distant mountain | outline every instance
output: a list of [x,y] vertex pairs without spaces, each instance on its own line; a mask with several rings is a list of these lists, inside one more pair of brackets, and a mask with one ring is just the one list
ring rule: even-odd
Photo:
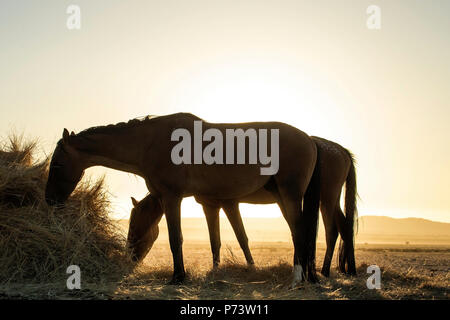
[[363,216],[359,218],[359,232],[366,234],[367,233],[383,234],[406,235],[446,236],[450,236],[450,223],[437,222],[419,218],[407,218],[399,219],[383,216]]
[[[358,243],[429,244],[450,244],[450,223],[436,222],[424,219],[414,218],[397,219],[384,216],[361,216],[358,221],[358,231],[356,237],[356,242]],[[282,217],[278,218],[243,218],[249,240],[253,242],[264,242],[268,241],[273,242],[290,242],[291,238],[289,229],[285,220]],[[208,241],[209,237],[205,218],[182,218],[182,229],[185,240],[204,241]],[[232,229],[227,219],[222,217],[220,221],[221,227],[221,237],[223,241],[235,241],[235,237]],[[166,222],[163,218],[159,225],[160,229],[160,239],[168,239]],[[318,241],[323,243],[325,240],[324,227],[320,218]],[[128,229],[128,220],[120,220],[120,224],[126,232]]]
[[361,216],[358,221],[358,226],[357,241],[362,242],[372,242],[404,243],[408,242],[412,244],[446,244],[450,243],[450,223],[437,222],[419,218],[405,218],[399,219],[383,216]]

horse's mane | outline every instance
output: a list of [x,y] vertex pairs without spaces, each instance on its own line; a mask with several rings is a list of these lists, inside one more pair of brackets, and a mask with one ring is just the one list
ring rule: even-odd
[[[111,124],[103,126],[97,126],[88,128],[76,134],[70,134],[68,138],[69,143],[79,151],[90,152],[94,153],[98,151],[99,142],[91,136],[97,134],[111,135],[125,133],[127,130],[137,128],[135,127],[153,124],[157,121],[163,119],[167,119],[168,117],[177,119],[179,117],[183,118],[188,117],[192,118],[196,120],[201,120],[200,118],[189,113],[179,113],[162,116],[149,115],[132,119],[127,122],[120,122],[115,124]],[[58,158],[63,154],[67,153],[67,151],[64,147],[64,139],[62,138],[58,140],[58,142],[52,156],[52,159],[50,163],[50,167],[54,166]]]
[[88,128],[78,133],[77,136],[80,137],[96,133],[101,134],[107,134],[117,132],[117,129],[128,129],[140,125],[147,124],[160,117],[155,115],[149,115],[141,117],[134,118],[126,122],[120,122],[115,124],[111,124],[102,126],[96,126]]
[[189,116],[193,118],[199,120],[203,120],[196,116],[189,113],[185,113],[179,112],[181,113],[160,116],[154,115],[149,115],[141,117],[134,118],[126,122],[120,122],[115,124],[111,124],[103,126],[97,126],[88,128],[80,132],[75,136],[80,137],[85,137],[91,134],[107,134],[116,133],[118,129],[128,129],[132,128],[136,126],[145,125],[149,124],[160,119],[163,119],[167,117],[180,116]]

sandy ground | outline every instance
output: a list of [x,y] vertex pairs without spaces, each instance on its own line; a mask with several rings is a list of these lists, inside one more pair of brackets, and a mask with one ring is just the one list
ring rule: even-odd
[[[305,283],[291,290],[293,249],[287,224],[281,219],[248,219],[244,221],[250,241],[250,248],[255,261],[255,269],[249,269],[231,227],[225,218],[221,218],[221,235],[222,239],[221,266],[216,270],[212,271],[212,258],[205,218],[185,218],[182,222],[184,241],[183,250],[187,278],[184,284],[179,286],[166,285],[172,274],[172,259],[165,220],[160,223],[160,236],[143,262],[132,271],[91,282],[84,281],[82,272],[82,289],[71,291],[66,288],[67,275],[63,275],[58,283],[37,283],[5,284],[0,286],[0,298],[39,299],[310,299],[449,299],[450,279],[450,249],[449,224],[431,223],[429,227],[422,221],[410,220],[394,221],[395,225],[382,220],[377,227],[377,219],[361,224],[356,240],[357,277],[344,276],[336,270],[336,249],[330,277],[326,278],[321,276],[318,284]],[[367,273],[367,267],[377,265],[381,271],[381,289],[367,289],[367,279],[372,275]],[[325,248],[323,226],[320,224],[317,248],[317,270],[321,269]],[[128,220],[122,220],[117,222],[125,236],[128,230]]]

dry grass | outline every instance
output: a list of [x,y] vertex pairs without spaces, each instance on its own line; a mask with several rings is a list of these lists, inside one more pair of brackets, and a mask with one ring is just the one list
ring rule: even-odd
[[[170,249],[166,242],[157,242],[151,252],[137,271],[104,292],[108,298],[115,299],[325,299],[448,299],[450,286],[449,272],[450,250],[449,246],[435,247],[420,247],[407,249],[402,246],[380,245],[357,248],[356,254],[358,276],[349,278],[337,272],[335,263],[330,278],[320,277],[320,283],[316,284],[305,283],[292,291],[289,287],[292,277],[292,245],[288,243],[252,243],[251,248],[256,264],[255,269],[250,269],[246,266],[244,257],[238,245],[234,242],[224,245],[222,251],[222,263],[218,270],[212,271],[212,258],[208,242],[185,243],[184,247],[186,268],[188,276],[186,283],[180,286],[167,286],[166,282],[170,280],[172,269]],[[366,284],[367,278],[371,275],[366,273],[368,265],[378,264],[382,272],[380,290],[369,290]],[[326,250],[324,244],[319,244],[317,253],[318,269]]]
[[[82,299],[286,299],[335,299],[339,300],[380,299],[449,299],[450,282],[449,277],[450,247],[423,247],[400,251],[399,246],[383,245],[368,245],[356,250],[358,276],[354,277],[347,277],[337,272],[334,264],[330,278],[320,277],[320,283],[314,284],[305,283],[294,289],[289,288],[292,277],[292,247],[290,243],[252,243],[251,248],[257,266],[253,269],[249,269],[239,247],[236,243],[224,245],[222,252],[222,263],[218,270],[212,271],[212,259],[208,242],[186,242],[184,246],[185,265],[187,273],[186,283],[179,286],[166,285],[172,275],[172,259],[168,243],[158,240],[149,255],[140,266],[123,277],[104,281],[82,281],[82,291],[70,291],[65,288],[65,283],[43,284],[10,285],[3,293],[4,297],[23,298]],[[370,275],[366,273],[368,265],[377,264],[382,270],[381,290],[369,290],[365,282]],[[322,261],[325,250],[324,244],[318,246],[318,261]]]
[[109,217],[109,202],[102,180],[94,182],[86,180],[79,185],[64,208],[56,209],[48,206],[44,199],[45,185],[48,173],[48,160],[36,162],[32,158],[37,144],[33,142],[24,143],[22,138],[12,135],[8,141],[3,143],[0,153],[0,283],[2,287],[11,286],[15,283],[42,284],[60,281],[67,278],[66,269],[71,264],[79,265],[86,280],[97,281],[122,272],[130,265],[124,249],[124,238]]

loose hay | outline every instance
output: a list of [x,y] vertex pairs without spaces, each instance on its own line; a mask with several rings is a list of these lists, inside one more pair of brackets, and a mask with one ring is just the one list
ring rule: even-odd
[[33,153],[36,147],[36,142],[24,143],[21,137],[13,136],[0,147],[0,284],[10,283],[51,282],[67,277],[66,270],[69,265],[75,264],[81,268],[83,281],[96,281],[117,276],[129,268],[131,264],[125,249],[125,238],[108,215],[110,208],[107,192],[103,186],[103,178],[97,181],[83,180],[68,200],[64,208],[49,207],[44,200],[44,193],[48,172],[49,161],[33,162]]

